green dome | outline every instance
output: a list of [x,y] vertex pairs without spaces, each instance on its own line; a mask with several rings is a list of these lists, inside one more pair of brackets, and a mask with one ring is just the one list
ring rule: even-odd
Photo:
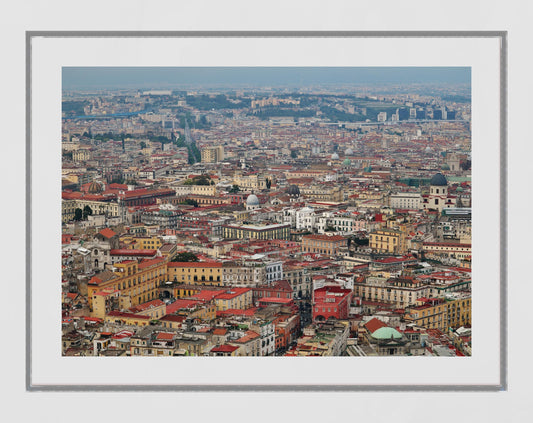
[[376,330],[376,331],[371,334],[372,338],[380,340],[391,339],[391,338],[396,339],[400,339],[403,337],[402,336],[396,329],[388,327],[383,327]]
[[450,170],[450,168],[448,164],[446,163],[444,163],[441,167],[442,170]]
[[347,166],[351,165],[351,161],[350,159],[346,159],[343,161],[343,165]]
[[457,187],[456,191],[458,192],[462,192],[465,190],[463,188],[459,186],[460,187]]

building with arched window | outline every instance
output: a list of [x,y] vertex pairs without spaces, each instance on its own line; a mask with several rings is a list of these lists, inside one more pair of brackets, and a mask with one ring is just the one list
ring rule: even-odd
[[448,194],[448,183],[446,177],[442,173],[438,173],[433,176],[430,182],[430,192],[422,197],[422,202],[424,210],[432,210],[441,212],[445,208],[449,208],[456,207],[456,197]]

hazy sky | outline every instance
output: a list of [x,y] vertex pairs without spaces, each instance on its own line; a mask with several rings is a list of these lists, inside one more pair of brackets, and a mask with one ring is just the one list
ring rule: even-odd
[[471,72],[469,67],[230,67],[68,67],[64,67],[62,75],[63,89],[134,88],[178,88],[182,86],[205,85],[214,86],[228,85],[241,86],[285,86],[300,87],[316,84],[383,84],[414,83],[470,83]]

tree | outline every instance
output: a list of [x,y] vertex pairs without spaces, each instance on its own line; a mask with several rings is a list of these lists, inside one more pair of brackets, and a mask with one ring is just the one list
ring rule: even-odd
[[271,180],[267,178],[266,181],[266,185],[267,189],[270,189],[272,184],[272,181]]
[[74,215],[74,220],[76,221],[80,221],[81,219],[82,221],[83,215],[82,209],[76,207]]
[[145,145],[147,144],[143,141],[140,142],[140,147],[141,149],[145,149],[147,145]]
[[211,179],[208,174],[201,174],[203,175],[195,176],[193,179],[193,185],[210,185]]
[[229,193],[236,193],[240,191],[240,187],[239,186],[234,184],[230,190],[229,188]]
[[291,150],[291,158],[295,159],[296,157],[297,159],[298,154],[296,150]]
[[175,262],[199,262],[198,257],[194,254],[190,252],[180,252],[182,253],[178,253],[172,261]]
[[86,220],[88,216],[93,215],[93,212],[90,206],[86,205],[83,209],[83,220]]
[[196,200],[190,199],[185,199],[179,204],[193,205],[191,206],[198,207],[198,202]]
[[471,161],[467,159],[465,160],[460,162],[460,166],[462,170],[470,170],[471,166]]

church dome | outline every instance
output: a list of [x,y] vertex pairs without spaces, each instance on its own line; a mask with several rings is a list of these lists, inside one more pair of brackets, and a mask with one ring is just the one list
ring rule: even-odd
[[246,203],[249,206],[257,206],[260,204],[257,196],[253,194],[252,194],[248,196]]
[[331,156],[331,160],[337,160],[339,159],[339,155],[337,153],[333,153]]
[[371,337],[378,340],[395,339],[400,339],[402,338],[402,334],[397,331],[396,329],[389,327],[381,327],[372,333]]
[[345,150],[345,155],[348,156],[353,155],[354,153],[354,151],[350,148],[349,148]]
[[88,193],[92,194],[96,194],[101,192],[102,190],[102,185],[99,183],[95,181],[90,184],[88,189]]
[[430,182],[430,185],[433,186],[447,186],[447,181],[445,177],[442,173],[437,173],[437,174],[433,176]]
[[450,166],[446,163],[444,163],[441,167],[442,170],[450,170]]
[[351,165],[351,161],[350,159],[346,159],[343,161],[343,165],[346,166],[347,166]]
[[290,185],[287,190],[287,194],[288,194],[292,196],[299,196],[300,194],[300,190],[298,186],[296,185]]

